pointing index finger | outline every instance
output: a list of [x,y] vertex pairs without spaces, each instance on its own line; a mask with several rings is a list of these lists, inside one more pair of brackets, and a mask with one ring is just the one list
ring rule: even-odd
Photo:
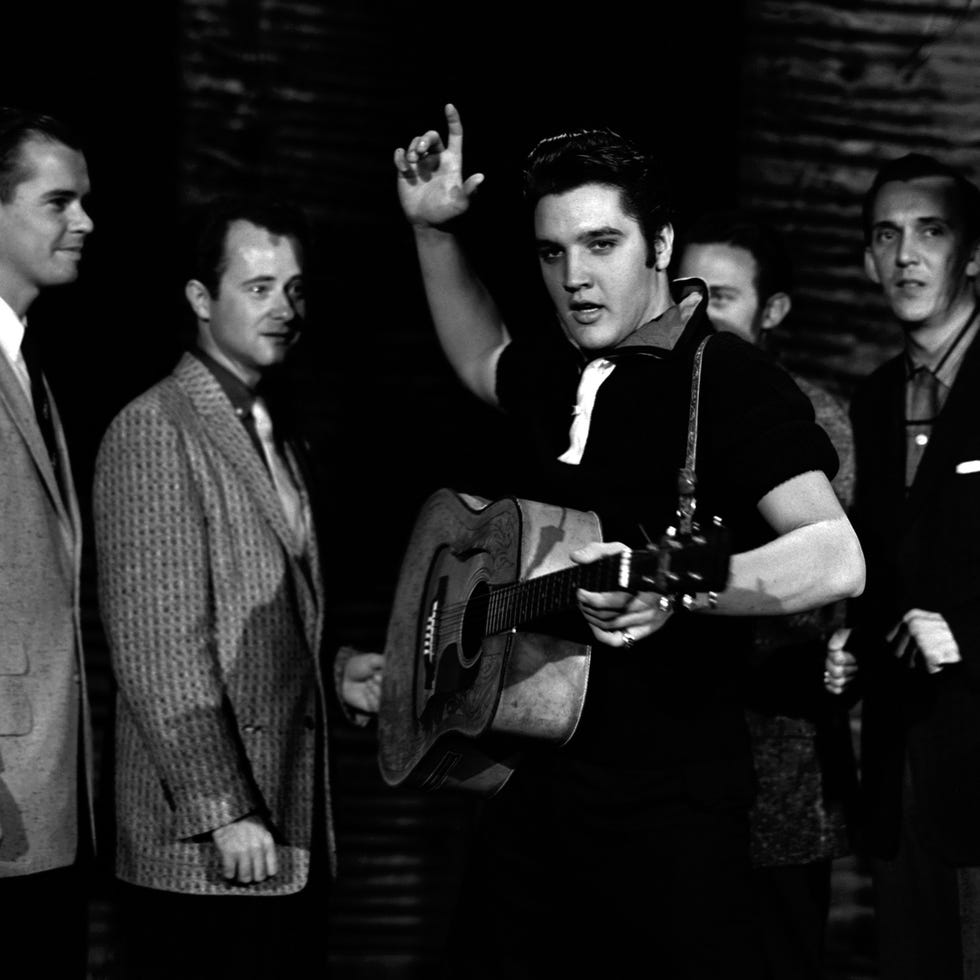
[[463,133],[463,129],[459,113],[453,104],[450,103],[445,105],[445,114],[447,123],[448,139],[448,147],[449,151],[458,154],[462,152]]

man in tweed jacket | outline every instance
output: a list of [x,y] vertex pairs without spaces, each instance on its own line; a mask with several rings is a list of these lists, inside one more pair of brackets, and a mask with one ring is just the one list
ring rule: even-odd
[[[117,716],[117,875],[122,881],[123,930],[133,976],[289,976],[314,954],[324,963],[322,886],[335,865],[325,738],[325,695],[319,660],[324,620],[324,595],[308,490],[301,459],[288,439],[270,437],[262,381],[291,351],[303,325],[302,270],[305,237],[299,216],[277,204],[222,200],[203,214],[187,297],[197,320],[197,348],[184,355],[171,375],[122,410],[105,435],[96,466],[95,507],[101,606],[119,689]],[[355,713],[377,711],[381,656],[344,650],[334,663],[338,692]]]

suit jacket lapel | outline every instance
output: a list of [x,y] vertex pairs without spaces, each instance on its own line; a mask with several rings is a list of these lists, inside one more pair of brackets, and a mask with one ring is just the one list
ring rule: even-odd
[[908,507],[908,516],[911,520],[918,514],[925,502],[933,498],[932,489],[937,480],[955,463],[953,457],[962,440],[963,426],[977,426],[976,390],[980,382],[980,335],[977,335],[966,353],[946,402],[933,428],[932,435],[920,462],[909,496]]
[[174,370],[175,377],[190,399],[197,413],[204,423],[204,435],[229,462],[292,559],[291,566],[304,609],[304,621],[314,650],[321,605],[311,593],[311,588],[320,596],[319,571],[311,572],[315,577],[311,581],[303,571],[300,543],[288,523],[279,497],[269,474],[245,429],[220,385],[204,364],[190,354],[185,354]]
[[69,518],[74,531],[74,538],[76,554],[76,568],[81,566],[82,523],[73,478],[69,453],[63,427],[55,400],[46,379],[43,380],[51,413],[53,429],[55,434],[62,494]]
[[300,591],[304,601],[310,604],[308,610],[304,610],[304,620],[307,624],[311,649],[318,650],[322,634],[324,610],[322,572],[317,537],[315,516],[312,499],[312,481],[309,476],[309,469],[304,455],[299,448],[287,446],[286,451],[292,471],[296,478],[299,491],[310,520],[310,528],[306,566],[305,571],[301,569],[304,588]]
[[[43,483],[70,537],[69,551],[74,552],[74,540],[77,536],[77,507],[74,503],[71,487],[70,471],[59,420],[57,428],[59,443],[59,463],[63,463],[67,482],[63,493],[53,468],[32,406],[15,373],[4,356],[0,354],[0,402],[5,405],[10,416],[23,438],[38,468]],[[72,514],[73,504],[76,513]]]
[[296,552],[296,543],[269,475],[247,433],[220,385],[207,368],[190,354],[185,354],[175,369],[174,374],[205,424],[205,435],[233,466],[242,482],[246,486],[285,547],[292,553]]

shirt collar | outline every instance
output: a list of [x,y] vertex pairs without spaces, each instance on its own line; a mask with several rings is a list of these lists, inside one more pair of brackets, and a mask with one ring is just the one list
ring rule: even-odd
[[16,314],[6,301],[0,298],[0,348],[12,363],[16,363],[23,342],[26,325]]
[[194,347],[189,351],[210,371],[232,404],[238,415],[250,414],[256,393],[238,377],[223,365],[198,347]]
[[906,346],[906,355],[907,379],[911,379],[918,369],[926,368],[934,374],[938,381],[946,387],[951,388],[966,353],[980,329],[980,301],[973,308],[968,321],[954,334],[943,348],[927,358],[921,350]]
[[682,338],[686,339],[689,330],[700,335],[702,325],[707,322],[706,315],[708,288],[703,280],[692,277],[674,280],[671,284],[671,293],[675,302],[663,314],[643,324],[621,342],[610,354],[614,356],[633,351],[640,351],[660,357],[665,357],[680,347]]

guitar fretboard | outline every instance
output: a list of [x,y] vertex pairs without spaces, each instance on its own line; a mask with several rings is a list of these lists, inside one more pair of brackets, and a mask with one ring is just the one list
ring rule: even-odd
[[492,635],[520,627],[550,614],[571,608],[576,604],[575,593],[580,588],[595,592],[613,591],[620,588],[620,576],[624,555],[613,555],[585,565],[574,566],[524,581],[496,588],[488,595],[488,614],[486,624],[486,635]]

